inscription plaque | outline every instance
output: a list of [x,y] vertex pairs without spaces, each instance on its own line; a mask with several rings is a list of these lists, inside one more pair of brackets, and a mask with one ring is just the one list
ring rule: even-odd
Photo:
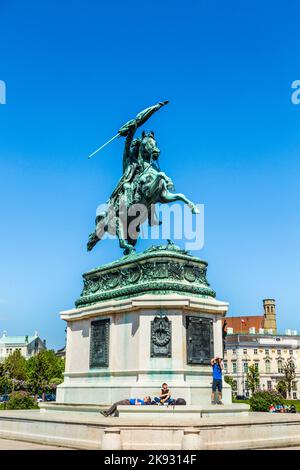
[[213,345],[213,322],[210,318],[192,316],[188,316],[186,319],[186,327],[187,349],[187,364],[209,364],[214,352]]
[[104,319],[102,320],[91,321],[91,329],[90,352],[90,367],[93,368],[109,367],[109,335],[110,319]]

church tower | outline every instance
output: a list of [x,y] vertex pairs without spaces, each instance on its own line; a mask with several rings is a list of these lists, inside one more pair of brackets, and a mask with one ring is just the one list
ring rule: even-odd
[[273,330],[273,334],[276,334],[277,330],[276,318],[275,301],[274,299],[265,299],[263,300],[264,312],[264,329],[266,332],[271,329]]

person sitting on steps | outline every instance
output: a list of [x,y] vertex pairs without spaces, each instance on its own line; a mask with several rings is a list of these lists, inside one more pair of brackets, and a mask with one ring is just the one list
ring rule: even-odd
[[157,404],[162,405],[168,404],[166,405],[168,405],[173,403],[174,401],[171,397],[171,392],[169,388],[168,390],[168,386],[167,383],[163,383],[162,386],[161,392],[159,397],[155,397],[154,400]]

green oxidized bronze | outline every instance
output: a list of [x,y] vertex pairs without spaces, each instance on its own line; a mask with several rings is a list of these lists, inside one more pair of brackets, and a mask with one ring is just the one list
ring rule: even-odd
[[[169,191],[174,187],[172,180],[165,173],[161,171],[158,163],[160,152],[153,131],[147,133],[143,131],[141,138],[134,138],[137,128],[144,124],[150,117],[169,101],[164,101],[146,109],[139,113],[136,118],[126,123],[118,132],[118,136],[126,138],[123,156],[123,174],[107,203],[107,209],[101,213],[97,215],[95,231],[89,237],[87,247],[90,252],[106,232],[117,235],[120,246],[126,255],[134,252],[141,225],[147,218],[150,226],[161,224],[155,214],[155,203],[169,203],[177,201],[182,201],[188,205],[193,213],[198,213],[197,206],[183,194]],[[138,223],[134,223],[138,218]],[[135,227],[131,231],[130,227]]]
[[107,300],[128,298],[145,294],[160,294],[177,293],[186,295],[215,297],[215,293],[210,287],[206,277],[207,263],[189,254],[172,243],[165,246],[152,247],[140,254],[136,253],[90,271],[84,274],[84,286],[82,294],[76,303],[77,308]]
[[172,353],[172,347],[171,343],[172,335],[172,324],[166,316],[161,315],[155,317],[153,321],[151,321],[151,332],[150,353],[151,357],[171,357]]

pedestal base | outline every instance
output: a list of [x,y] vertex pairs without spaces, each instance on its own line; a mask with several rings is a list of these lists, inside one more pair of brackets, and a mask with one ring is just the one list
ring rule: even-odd
[[[175,247],[153,247],[142,254],[130,256],[84,274],[84,288],[80,299],[76,302],[77,308],[62,313],[61,318],[67,322],[66,369],[64,383],[57,388],[57,401],[64,403],[74,403],[109,404],[130,397],[159,396],[162,384],[166,381],[174,398],[184,398],[188,405],[210,405],[212,374],[210,361],[213,356],[223,357],[222,319],[226,313],[229,304],[217,300],[206,279],[207,263],[198,259]],[[224,382],[223,403],[231,404],[231,388]]]

